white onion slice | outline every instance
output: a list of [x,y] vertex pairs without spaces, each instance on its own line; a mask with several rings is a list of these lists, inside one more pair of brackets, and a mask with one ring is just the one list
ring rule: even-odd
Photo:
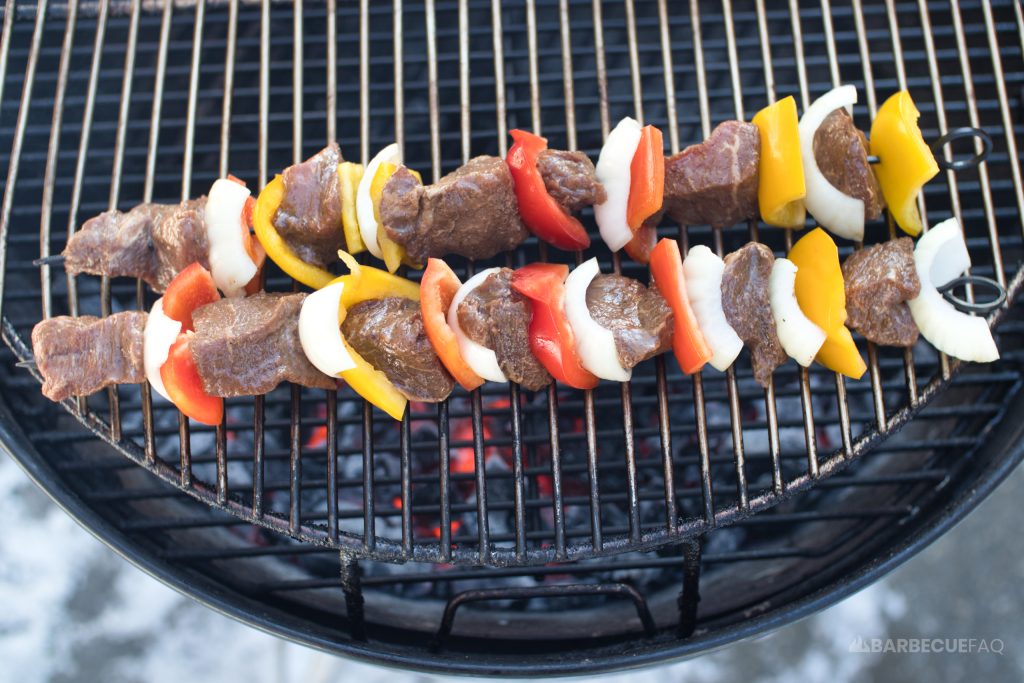
[[355,368],[356,364],[344,344],[338,320],[340,300],[344,289],[344,282],[336,282],[306,296],[301,307],[298,322],[300,342],[304,353],[312,365],[328,376],[336,377],[345,371]]
[[819,168],[814,155],[813,143],[815,133],[827,116],[837,109],[845,107],[849,112],[857,101],[857,91],[853,85],[843,85],[832,90],[815,100],[802,116],[799,123],[799,133],[806,188],[805,204],[807,209],[822,226],[838,236],[857,241],[863,240],[865,216],[864,202],[841,192],[826,179]]
[[685,273],[687,294],[702,334],[713,354],[710,364],[723,373],[735,360],[743,346],[742,341],[728,322],[722,307],[721,285],[725,266],[723,260],[704,245],[699,245],[690,249],[683,263]]
[[373,179],[381,163],[401,164],[401,154],[397,143],[392,143],[381,150],[368,164],[357,188],[356,197],[356,204],[357,218],[362,239],[370,252],[379,259],[384,257],[377,238],[378,224],[374,214],[372,200],[370,196],[370,187]]
[[795,296],[795,278],[798,268],[792,261],[784,258],[776,258],[769,279],[769,296],[771,309],[780,343],[786,353],[804,367],[808,367],[814,359],[826,339],[826,333],[803,313]]
[[243,244],[241,218],[246,202],[251,194],[246,187],[232,180],[221,178],[214,182],[209,192],[205,210],[205,222],[208,234],[210,271],[216,285],[227,297],[244,296],[246,284],[256,275],[257,267],[250,257]]
[[641,139],[642,129],[639,122],[627,116],[621,120],[608,136],[602,148],[595,169],[595,176],[605,189],[607,199],[602,203],[594,206],[594,213],[602,239],[612,252],[621,250],[634,236],[627,222],[627,209],[631,183],[630,166]]
[[587,290],[593,279],[601,272],[596,258],[592,258],[578,266],[570,273],[565,282],[565,312],[575,338],[575,347],[584,368],[600,378],[612,381],[625,382],[631,379],[631,370],[622,367],[618,354],[613,333],[594,320],[587,306],[586,297]]
[[159,395],[171,401],[161,377],[160,369],[167,360],[170,348],[177,338],[181,330],[182,324],[178,321],[171,319],[163,313],[162,296],[153,305],[149,313],[144,330],[143,357],[145,375],[150,384]]
[[921,285],[919,296],[907,302],[913,318],[923,336],[937,349],[952,357],[975,362],[992,362],[1000,357],[986,319],[959,311],[935,289],[958,276],[970,266],[970,258],[961,228],[955,218],[950,218],[932,228],[919,239],[914,253],[915,265]]
[[447,322],[455,334],[462,357],[476,375],[488,381],[503,383],[508,382],[507,378],[500,368],[494,351],[472,340],[464,333],[459,322],[457,312],[460,303],[491,274],[500,270],[496,267],[486,269],[476,274],[464,283],[456,293],[447,312]]

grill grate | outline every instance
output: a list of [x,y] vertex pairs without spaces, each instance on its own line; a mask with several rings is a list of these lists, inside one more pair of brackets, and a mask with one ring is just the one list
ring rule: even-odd
[[[224,426],[191,429],[170,406],[131,386],[64,407],[128,459],[111,457],[71,419],[38,398],[36,380],[8,372],[5,387],[29,440],[82,503],[115,523],[136,556],[158,555],[188,575],[192,587],[224,584],[274,614],[279,628],[297,615],[333,632],[342,617],[352,633],[328,636],[333,646],[361,635],[397,648],[416,638],[380,629],[411,613],[378,597],[449,599],[467,590],[569,582],[640,586],[656,626],[700,633],[806,597],[951,494],[949,482],[967,482],[976,449],[1017,394],[1021,327],[1015,307],[998,330],[1004,362],[964,371],[923,344],[908,352],[868,347],[869,378],[848,383],[820,368],[782,367],[766,393],[753,382],[745,354],[731,372],[684,378],[664,357],[638,368],[633,383],[583,393],[554,389],[538,394],[493,385],[435,407],[415,406],[400,426],[387,421],[351,394],[282,388],[263,398],[230,400]],[[30,266],[31,259],[58,251],[84,218],[110,207],[196,195],[227,170],[262,186],[273,172],[313,152],[331,138],[360,160],[395,139],[411,164],[439,176],[477,153],[504,153],[508,128],[527,127],[594,156],[611,124],[625,114],[665,128],[672,152],[705,136],[718,120],[746,117],[774,98],[794,93],[803,105],[838,82],[856,82],[865,100],[854,112],[862,126],[888,92],[907,86],[919,105],[926,138],[962,125],[984,127],[995,140],[994,152],[978,170],[938,178],[925,191],[924,207],[933,219],[953,213],[965,224],[975,270],[1017,290],[1024,212],[1017,142],[1024,57],[1019,3],[969,8],[930,2],[766,7],[768,3],[554,2],[296,3],[207,2],[145,10],[139,1],[17,7],[7,0],[0,54],[0,163],[8,166],[0,224],[0,285],[5,343],[23,360],[28,329],[42,316],[148,307],[153,297],[134,282],[76,278]],[[782,254],[794,236],[754,224],[721,232],[663,225],[660,233],[727,252],[755,237]],[[644,638],[638,610],[615,587],[572,598],[572,605],[622,608],[601,634]],[[495,635],[486,617],[502,607],[451,610],[444,650],[462,647],[468,633]],[[571,637],[571,626],[513,622],[512,631],[524,640]],[[531,242],[495,265],[575,258]],[[434,633],[443,620],[436,604],[408,621],[407,631]],[[603,265],[642,279],[643,270],[594,248]],[[514,608],[529,613],[550,604],[542,592]],[[867,242],[885,240],[892,226],[872,226]],[[493,264],[452,263],[460,275]],[[268,281],[274,289],[292,286],[278,271]]]
[[[858,2],[850,9],[855,31],[835,34],[830,12],[825,12],[823,45],[802,39],[807,12],[769,12],[761,3],[752,16],[724,4],[719,16],[703,14],[698,3],[674,17],[666,4],[592,8],[592,17],[565,3],[491,12],[492,26],[476,24],[489,10],[466,2],[439,7],[412,8],[347,7],[306,20],[302,6],[211,6],[149,14],[128,2],[128,18],[110,16],[109,2],[100,2],[94,25],[69,5],[59,66],[45,170],[40,252],[45,256],[65,239],[52,229],[61,144],[72,52],[92,29],[94,43],[67,220],[68,231],[96,210],[167,196],[185,198],[199,191],[213,174],[246,169],[255,145],[258,184],[267,181],[269,169],[298,161],[341,130],[344,148],[354,104],[338,109],[334,85],[342,97],[359,92],[358,147],[364,163],[380,142],[397,137],[412,164],[429,165],[434,177],[478,151],[503,152],[507,126],[525,125],[575,149],[581,140],[592,154],[612,121],[626,112],[667,127],[672,152],[685,140],[706,136],[719,118],[739,117],[781,92],[796,91],[805,105],[818,92],[846,80],[863,80],[869,115],[877,106],[876,83],[914,89],[927,122],[949,127],[940,68],[950,58],[933,44],[930,9],[921,6],[920,25],[932,88],[930,100],[915,63],[908,78],[900,33],[891,33],[892,65],[871,61],[871,49],[897,21],[894,4],[866,14]],[[320,396],[291,387],[287,425],[267,424],[265,399],[233,406],[226,423],[209,435],[178,420],[178,457],[170,458],[149,393],[110,389],[105,407],[77,403],[76,413],[132,458],[195,496],[244,519],[365,558],[504,565],[573,560],[646,548],[686,539],[766,509],[832,475],[904,423],[946,384],[958,366],[944,357],[931,369],[926,348],[905,352],[902,373],[886,361],[900,356],[869,346],[871,416],[864,415],[863,390],[818,369],[777,372],[775,383],[758,399],[744,364],[724,375],[683,378],[661,359],[622,387],[574,394],[551,387],[545,396],[525,396],[517,389],[486,389],[432,410],[416,407],[400,426],[388,424],[348,392]],[[1016,229],[997,230],[989,169],[977,169],[983,217],[964,216],[968,229],[979,270],[1008,285],[1003,249],[1019,250]],[[69,280],[65,289],[45,266],[40,276],[43,315],[67,308],[72,314],[98,303],[102,315],[131,302],[119,283]],[[47,21],[45,3],[36,12],[7,178],[16,189],[31,106]],[[344,523],[355,518],[338,501],[336,454],[350,447],[362,450],[361,529]],[[289,455],[286,509],[267,509],[266,435],[280,430]],[[303,470],[304,443],[312,415],[331,437],[323,440],[327,469],[316,508],[306,505],[311,480]],[[961,13],[951,13],[969,124],[982,125]],[[777,411],[795,392],[800,397],[806,466],[798,470]],[[750,237],[788,248],[794,239],[789,231],[762,231],[753,223],[747,230],[710,235],[719,254]],[[398,512],[381,510],[381,495],[395,499],[375,468],[374,453],[385,448],[398,450]],[[441,470],[435,507],[416,504],[414,485],[433,486],[427,474],[414,481],[413,464],[428,447]],[[487,463],[499,449],[511,470],[512,499],[488,505],[488,489],[497,485]],[[946,202],[962,217],[962,181],[947,173],[948,198],[938,182],[925,197],[933,216]],[[239,456],[228,447],[251,424],[251,476],[228,478]],[[1012,120],[998,59],[991,59],[991,80],[997,84],[999,124]],[[214,472],[196,474],[195,438],[216,453]],[[792,54],[767,38],[787,22],[794,38]],[[414,517],[436,516],[430,537],[417,537]],[[181,155],[178,193],[156,165],[173,167]],[[684,244],[708,239],[707,231],[683,228],[677,234]],[[141,440],[123,432],[127,413],[141,419]],[[998,46],[993,14],[984,11],[989,47]],[[1022,199],[1018,164],[1008,163],[1019,208]],[[795,64],[796,84],[780,81],[779,66]],[[471,449],[452,475],[449,450]],[[458,42],[457,54],[438,55],[437,40]],[[472,492],[460,502],[460,474],[470,474]],[[698,477],[676,472],[695,453]],[[501,532],[492,531],[493,515],[512,511]],[[93,200],[96,185],[110,187],[106,206]],[[121,72],[119,96],[111,91],[111,70]],[[536,489],[539,476],[550,476],[548,497]],[[1003,136],[1008,159],[1016,158],[1013,136]],[[16,191],[5,192],[5,217],[11,214]],[[147,294],[137,284],[134,305],[147,306]],[[98,160],[95,149],[112,143],[112,156]],[[495,126],[474,128],[493,109]],[[400,530],[377,522],[400,515]],[[536,519],[543,507],[552,512],[550,525]],[[767,466],[772,480],[750,483]],[[562,258],[535,244],[540,258]],[[25,354],[15,322],[13,345]],[[663,511],[652,514],[656,489]],[[290,158],[284,155],[290,117]],[[182,138],[183,151],[164,142]],[[733,467],[717,462],[731,452]],[[613,257],[612,268],[632,270]]]

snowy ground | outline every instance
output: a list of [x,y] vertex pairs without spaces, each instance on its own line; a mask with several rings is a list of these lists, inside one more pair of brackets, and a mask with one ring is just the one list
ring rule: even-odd
[[[0,681],[102,681],[106,683],[222,680],[255,683],[329,683],[357,680],[361,683],[437,682],[446,678],[399,672],[335,658],[260,633],[192,602],[133,568],[88,534],[47,499],[10,460],[0,454],[0,609]],[[958,681],[970,676],[989,681],[1024,680],[1024,545],[1018,541],[1019,501],[1024,494],[1024,470],[1018,471],[985,505],[950,534],[883,581],[828,610],[761,639],[727,648],[696,660],[602,679],[637,683],[732,680],[797,681],[911,680]],[[933,638],[963,651],[955,654],[884,652],[899,645],[899,638],[907,638],[905,650]],[[982,650],[1000,648],[1002,655]],[[882,652],[850,652],[873,648]]]

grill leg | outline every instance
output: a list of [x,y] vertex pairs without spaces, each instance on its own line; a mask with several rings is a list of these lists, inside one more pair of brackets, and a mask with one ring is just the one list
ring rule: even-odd
[[700,599],[699,588],[702,548],[702,537],[681,543],[683,554],[683,580],[678,602],[680,617],[678,632],[679,638],[688,638],[695,632],[698,604]]
[[345,600],[352,638],[358,641],[367,641],[366,634],[364,608],[364,598],[361,586],[361,568],[357,560],[349,555],[343,550],[340,554],[340,571],[341,585],[345,595]]

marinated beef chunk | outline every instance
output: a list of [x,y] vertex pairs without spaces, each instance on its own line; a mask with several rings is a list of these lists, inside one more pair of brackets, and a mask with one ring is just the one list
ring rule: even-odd
[[913,240],[907,236],[856,251],[848,257],[842,266],[846,294],[847,326],[857,330],[867,339],[881,345],[904,347],[911,346],[917,341],[919,332],[906,303],[919,295],[920,285],[913,256]]
[[143,341],[147,312],[128,311],[101,318],[89,316],[75,317],[64,316],[47,319],[37,324],[32,331],[32,344],[35,363],[44,380],[41,392],[52,401],[60,401],[72,396],[85,396],[113,384],[133,384],[145,381],[143,358]]
[[868,161],[868,142],[863,132],[856,128],[849,114],[843,109],[837,109],[827,116],[815,133],[813,143],[814,156],[820,171],[831,184],[844,194],[862,200],[865,206],[865,220],[877,220],[885,205],[877,179]]
[[423,262],[428,258],[454,254],[474,259],[485,259],[514,248],[529,236],[519,216],[513,180],[505,162],[498,157],[480,156],[433,184],[424,186],[404,167],[400,167],[384,187],[380,206],[381,222],[389,237],[403,246],[413,260]]
[[717,126],[705,142],[691,146],[666,159],[665,169],[664,208],[671,218],[681,225],[709,225],[717,229],[758,216],[758,203],[757,198],[760,137],[756,125],[738,121],[726,121]]
[[312,264],[324,266],[337,260],[337,251],[344,247],[337,165],[343,161],[338,144],[332,143],[312,157],[301,163],[286,168],[282,174],[285,192],[282,202],[274,218],[274,226],[282,237],[301,259]]
[[63,254],[66,273],[73,275],[84,273],[114,277],[134,277],[142,279],[158,293],[164,291],[176,274],[193,262],[198,262],[208,269],[208,242],[204,216],[206,196],[193,200],[186,200],[178,204],[141,204],[126,212],[111,210],[89,219],[69,240]]
[[646,287],[634,279],[619,275],[596,275],[588,287],[586,295],[587,306],[592,318],[600,325],[612,331],[619,360],[623,368],[629,369],[646,359],[668,350],[672,344],[673,322],[672,313],[660,293],[655,289]]
[[512,269],[503,268],[489,276],[460,303],[457,312],[460,326],[470,339],[494,351],[499,367],[509,380],[517,383],[528,390],[536,391],[551,383],[551,377],[530,351],[528,330],[532,315],[529,302],[520,294],[511,288]]
[[195,333],[190,342],[189,347],[206,392],[212,395],[226,397],[267,394],[283,380],[311,388],[335,389],[336,380],[322,373],[309,362],[302,349],[298,329],[298,317],[305,294],[260,293],[247,298],[226,298],[199,308],[193,314]]
[[425,332],[419,303],[402,297],[388,297],[361,302],[350,308],[341,329],[346,340],[370,365],[384,373],[403,395],[412,401],[439,402],[447,398],[454,388],[454,381],[442,364],[433,349]]
[[570,214],[578,212],[587,206],[603,203],[606,199],[605,190],[596,177],[594,164],[583,152],[555,150],[548,149],[541,152],[537,160],[537,167],[544,181],[547,191],[566,212]]
[[769,279],[775,257],[768,247],[762,244],[750,242],[740,249],[726,256],[722,284],[722,304],[726,319],[750,350],[754,377],[760,385],[767,387],[774,369],[783,363],[787,357],[778,338],[769,300]]

